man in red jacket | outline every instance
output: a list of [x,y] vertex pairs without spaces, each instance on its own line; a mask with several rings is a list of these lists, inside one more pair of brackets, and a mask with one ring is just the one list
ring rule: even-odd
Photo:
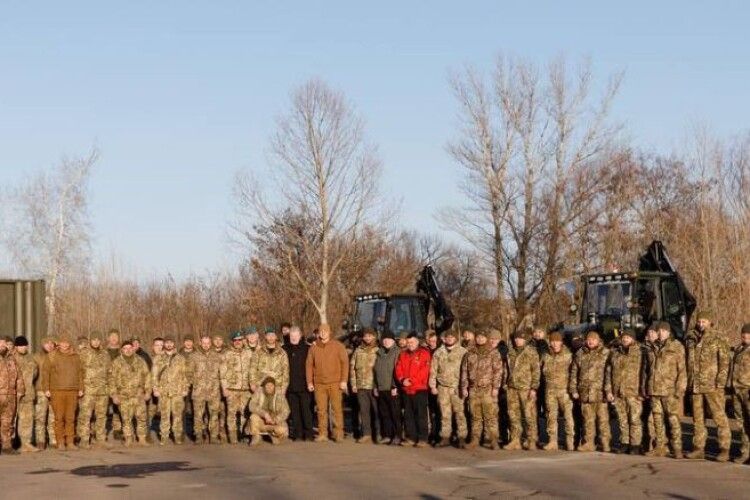
[[416,333],[412,333],[407,337],[406,350],[402,351],[395,366],[395,376],[405,396],[404,401],[404,419],[406,438],[400,445],[405,446],[427,447],[428,438],[428,385],[431,357],[429,350],[419,345],[419,340]]

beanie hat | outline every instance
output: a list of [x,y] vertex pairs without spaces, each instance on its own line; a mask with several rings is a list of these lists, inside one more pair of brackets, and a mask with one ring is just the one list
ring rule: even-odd
[[17,347],[28,346],[29,344],[27,338],[23,336],[18,336],[20,337],[16,337],[14,341],[14,345]]
[[747,323],[742,326],[741,331],[742,334],[749,334],[750,332],[750,323]]
[[707,309],[703,309],[705,310],[700,310],[696,315],[696,321],[702,320],[706,320],[711,321],[713,316],[712,311],[711,311]]
[[634,330],[630,329],[626,329],[621,332],[621,336],[628,336],[634,339],[636,338],[636,334],[635,334]]

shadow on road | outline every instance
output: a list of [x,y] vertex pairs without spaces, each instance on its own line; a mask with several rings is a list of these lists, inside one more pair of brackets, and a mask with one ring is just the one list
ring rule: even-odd
[[70,471],[71,474],[79,476],[94,476],[104,478],[141,478],[162,472],[185,472],[197,470],[199,469],[194,467],[189,467],[189,462],[165,462],[145,463],[123,464],[117,464],[109,466],[87,466],[74,469]]

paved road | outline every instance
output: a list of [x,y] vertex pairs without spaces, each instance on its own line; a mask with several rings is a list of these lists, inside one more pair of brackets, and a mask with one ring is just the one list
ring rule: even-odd
[[417,449],[347,443],[341,444],[290,443],[275,447],[267,444],[255,449],[244,446],[177,446],[66,452],[49,451],[18,456],[0,456],[0,498],[82,498],[86,499],[157,498],[177,499],[200,498],[347,498],[475,498],[498,497],[636,498],[645,496],[667,498],[748,498],[750,490],[750,466],[699,461],[646,458],[597,453],[563,452],[508,452],[479,449],[471,452],[454,449]]

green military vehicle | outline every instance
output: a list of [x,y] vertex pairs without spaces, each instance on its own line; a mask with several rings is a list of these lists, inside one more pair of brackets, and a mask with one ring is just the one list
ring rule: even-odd
[[598,331],[606,342],[614,341],[623,329],[634,329],[641,340],[644,336],[646,327],[653,321],[665,321],[669,322],[676,337],[681,339],[685,335],[692,315],[696,307],[696,300],[688,289],[669,258],[664,245],[659,241],[653,241],[641,257],[638,271],[589,274],[581,276],[582,287],[580,305],[571,305],[571,313],[577,317],[577,323],[564,329],[568,335],[593,329]]
[[0,335],[8,335],[14,337],[23,335],[28,338],[33,347],[37,347],[41,338],[45,336],[47,331],[45,300],[46,285],[43,280],[0,279]]

